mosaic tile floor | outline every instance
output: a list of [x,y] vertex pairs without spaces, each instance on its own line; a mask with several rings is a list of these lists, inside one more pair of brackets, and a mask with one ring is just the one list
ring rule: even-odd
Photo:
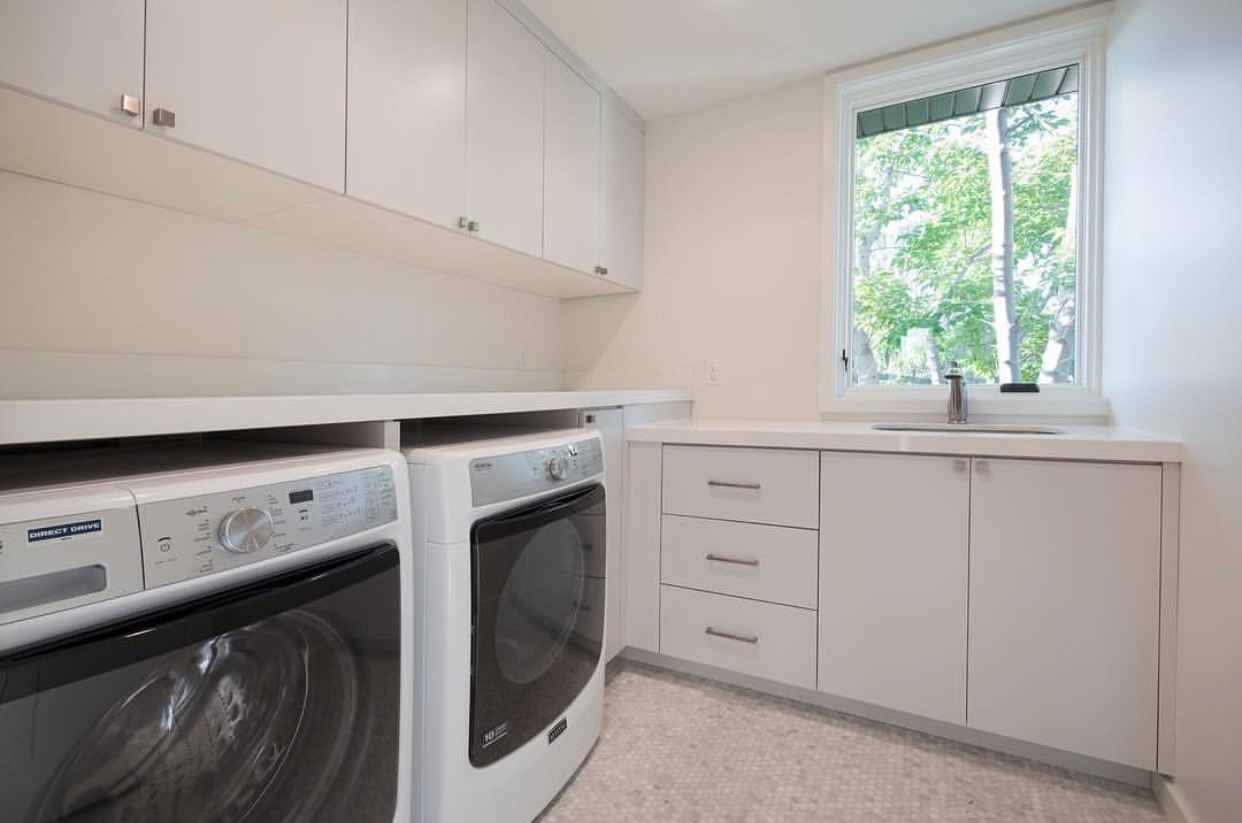
[[862,720],[727,685],[618,660],[609,666],[604,727],[600,741],[573,781],[539,819],[538,823],[831,823],[839,821],[1029,821],[1065,823],[1162,823],[1165,819],[1150,792],[916,733]]

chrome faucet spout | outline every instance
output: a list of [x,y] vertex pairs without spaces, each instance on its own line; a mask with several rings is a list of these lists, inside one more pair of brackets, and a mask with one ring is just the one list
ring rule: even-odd
[[951,361],[945,376],[949,383],[948,414],[948,423],[955,424],[964,424],[968,422],[968,406],[964,376],[957,361]]

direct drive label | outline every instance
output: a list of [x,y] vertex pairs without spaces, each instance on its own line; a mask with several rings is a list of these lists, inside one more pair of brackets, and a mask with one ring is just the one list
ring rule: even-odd
[[27,530],[27,542],[31,544],[48,541],[70,539],[101,534],[103,530],[102,519],[93,519],[38,527]]

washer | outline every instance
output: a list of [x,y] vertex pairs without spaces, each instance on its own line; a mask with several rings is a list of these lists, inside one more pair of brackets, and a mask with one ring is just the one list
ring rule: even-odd
[[597,740],[602,720],[606,542],[603,446],[597,432],[576,429],[406,449],[412,491],[413,550],[423,606],[414,616],[424,690],[415,697],[424,713],[419,724],[414,820],[424,823],[530,823],[567,783]]
[[232,457],[215,454],[189,461],[214,465],[169,472],[169,451],[152,458],[161,471],[102,478],[99,460],[91,460],[93,480],[0,493],[0,820],[27,823],[72,819],[217,821],[407,823],[411,792],[413,643],[402,622],[410,611],[408,494],[405,463],[395,451],[352,450],[270,460],[253,444]]

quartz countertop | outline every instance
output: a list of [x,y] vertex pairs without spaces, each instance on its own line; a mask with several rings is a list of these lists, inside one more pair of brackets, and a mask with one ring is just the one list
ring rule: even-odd
[[606,407],[691,401],[690,392],[671,390],[488,392],[351,395],[16,400],[0,401],[0,445],[329,424]]
[[1105,426],[1053,426],[1063,434],[1009,434],[973,432],[875,431],[872,422],[832,422],[757,420],[678,420],[628,427],[626,436],[630,442],[908,453],[1157,463],[1182,461],[1181,441],[1135,430]]

